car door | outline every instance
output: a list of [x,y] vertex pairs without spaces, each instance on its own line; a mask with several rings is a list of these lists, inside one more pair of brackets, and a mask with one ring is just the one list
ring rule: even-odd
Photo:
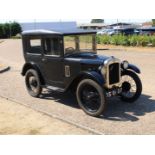
[[42,41],[43,50],[42,65],[42,70],[44,75],[44,79],[45,79],[47,84],[53,86],[63,88],[64,83],[63,76],[63,65],[64,61],[63,56],[63,42],[62,37],[54,36],[56,37],[44,37]]
[[41,36],[31,36],[27,38],[26,38],[24,43],[25,55],[26,62],[29,62],[34,64],[37,65],[38,68],[40,68],[40,65],[42,61],[42,43]]

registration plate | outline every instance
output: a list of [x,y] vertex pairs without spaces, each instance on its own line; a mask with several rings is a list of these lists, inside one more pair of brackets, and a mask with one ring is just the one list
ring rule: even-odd
[[115,88],[117,89],[113,89],[106,92],[106,96],[109,97],[116,96],[120,94],[122,92],[122,88]]

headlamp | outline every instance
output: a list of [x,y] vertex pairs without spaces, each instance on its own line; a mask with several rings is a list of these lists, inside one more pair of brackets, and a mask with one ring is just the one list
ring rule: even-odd
[[127,62],[126,60],[122,62],[122,65],[123,69],[127,69],[129,66],[128,60]]

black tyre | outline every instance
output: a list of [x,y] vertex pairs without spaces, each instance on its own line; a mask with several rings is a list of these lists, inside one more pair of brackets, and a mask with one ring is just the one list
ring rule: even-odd
[[91,116],[97,117],[98,116],[104,113],[106,106],[107,102],[106,101],[106,97],[104,89],[96,82],[90,79],[83,79],[79,84],[77,88],[76,95],[79,106],[82,108],[85,113]]
[[25,77],[25,81],[28,92],[31,96],[35,97],[39,97],[40,93],[41,95],[42,89],[39,76],[36,70],[32,69],[29,69],[26,73]]
[[137,100],[140,96],[142,92],[142,84],[140,79],[137,74],[131,71],[126,70],[126,72],[125,70],[122,74],[122,87],[121,100],[125,101],[126,102],[133,102]]

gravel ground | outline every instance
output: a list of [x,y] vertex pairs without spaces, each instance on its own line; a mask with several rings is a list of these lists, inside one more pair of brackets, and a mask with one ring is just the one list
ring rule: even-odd
[[8,64],[12,67],[10,71],[0,75],[0,96],[4,96],[10,99],[15,100],[33,109],[64,120],[80,126],[80,127],[90,129],[91,131],[95,131],[95,133],[108,134],[155,134],[155,120],[154,122],[155,114],[155,83],[154,79],[155,73],[155,55],[154,48],[150,52],[145,51],[129,50],[125,49],[125,52],[123,49],[107,50],[99,50],[98,53],[101,54],[109,55],[109,56],[113,55],[123,60],[127,60],[132,63],[138,65],[141,69],[142,74],[139,76],[142,80],[143,86],[143,94],[139,100],[132,104],[126,104],[122,102],[118,99],[113,98],[108,101],[108,105],[106,113],[103,117],[99,118],[94,118],[87,115],[80,109],[78,107],[76,102],[75,97],[68,93],[62,94],[64,95],[51,92],[44,92],[42,97],[37,99],[29,96],[25,88],[24,79],[20,74],[22,66],[24,62],[22,52],[21,40],[5,40],[0,46],[0,61]]
[[8,134],[28,134],[32,135],[49,134],[55,135],[60,134],[58,135],[65,134],[92,134],[92,133],[86,130],[84,130],[75,126],[64,122],[54,118],[48,116],[44,114],[38,112],[34,110],[21,105],[11,101],[7,100],[3,98],[0,98],[0,133],[1,135]]

